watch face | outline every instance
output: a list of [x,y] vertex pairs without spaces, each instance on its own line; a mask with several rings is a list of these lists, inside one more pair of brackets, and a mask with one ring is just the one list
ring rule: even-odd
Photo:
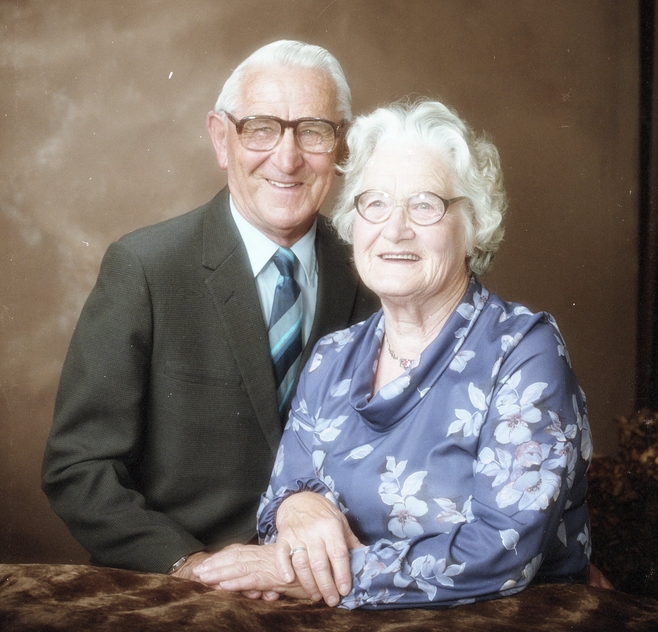
[[175,572],[183,566],[188,557],[187,555],[186,555],[182,557],[171,566],[168,572],[168,574]]

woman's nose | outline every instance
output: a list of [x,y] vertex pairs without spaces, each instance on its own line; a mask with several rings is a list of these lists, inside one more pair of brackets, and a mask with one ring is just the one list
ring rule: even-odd
[[411,221],[407,212],[403,205],[398,204],[394,207],[390,216],[386,221],[382,234],[391,241],[395,241],[412,238],[415,234],[413,230]]

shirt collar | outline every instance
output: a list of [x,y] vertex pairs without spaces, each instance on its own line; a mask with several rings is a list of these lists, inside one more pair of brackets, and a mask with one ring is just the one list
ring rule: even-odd
[[[254,278],[263,270],[280,246],[272,241],[242,216],[235,206],[232,196],[230,196],[230,210],[246,249]],[[317,226],[317,220],[305,235],[290,247],[299,261],[307,281],[313,277],[316,268],[315,241]]]

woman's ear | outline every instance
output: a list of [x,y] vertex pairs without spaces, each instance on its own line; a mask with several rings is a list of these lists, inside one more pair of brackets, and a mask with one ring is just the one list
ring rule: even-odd
[[228,139],[228,134],[226,118],[214,111],[210,111],[207,116],[207,128],[216,153],[218,164],[221,170],[226,170],[228,161],[227,157],[228,153],[227,147]]

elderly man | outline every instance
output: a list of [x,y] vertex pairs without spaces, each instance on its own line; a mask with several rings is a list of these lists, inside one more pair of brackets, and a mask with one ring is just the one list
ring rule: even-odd
[[220,168],[228,171],[228,186],[206,205],[186,214],[127,235],[110,246],[102,262],[98,280],[83,309],[63,369],[52,428],[43,463],[43,487],[53,507],[97,564],[193,577],[191,569],[212,553],[231,543],[248,542],[254,537],[259,496],[266,488],[298,372],[318,337],[364,319],[377,307],[372,296],[359,285],[349,263],[349,253],[318,214],[334,179],[334,165],[341,155],[344,128],[350,117],[350,92],[339,64],[324,48],[282,40],[263,47],[246,59],[227,80],[207,123]]

